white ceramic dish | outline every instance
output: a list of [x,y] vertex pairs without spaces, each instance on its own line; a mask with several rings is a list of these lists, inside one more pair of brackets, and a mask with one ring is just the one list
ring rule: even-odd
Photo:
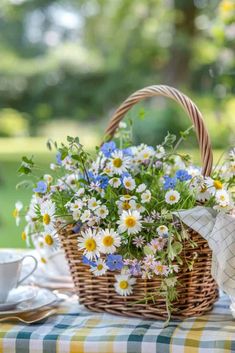
[[19,304],[18,304],[16,308],[12,310],[8,310],[2,311],[0,313],[0,318],[1,316],[10,315],[16,315],[18,314],[32,312],[42,308],[46,306],[50,306],[58,301],[58,297],[52,292],[49,290],[45,289],[41,289],[35,288],[36,290],[36,296],[30,301],[23,302]]
[[2,303],[0,303],[0,312],[10,310],[14,308],[21,303],[31,301],[36,297],[37,293],[37,292],[36,288],[29,286],[20,286],[20,287],[13,289],[10,293],[6,302]]

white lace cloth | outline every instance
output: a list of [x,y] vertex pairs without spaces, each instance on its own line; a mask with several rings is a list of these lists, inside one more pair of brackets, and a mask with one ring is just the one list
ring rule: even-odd
[[227,214],[219,213],[210,208],[198,206],[190,210],[184,210],[175,212],[175,215],[181,219],[185,224],[203,236],[208,242],[213,254],[212,263],[212,275],[221,289],[231,296],[235,297],[235,217]]

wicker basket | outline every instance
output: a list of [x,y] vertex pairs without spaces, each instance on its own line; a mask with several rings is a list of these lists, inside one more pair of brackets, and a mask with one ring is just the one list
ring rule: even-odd
[[[78,251],[77,240],[79,234],[74,234],[71,227],[68,227],[60,232],[60,239],[66,254],[76,291],[78,295],[80,304],[84,304],[88,308],[93,311],[102,312],[137,317],[160,319],[164,319],[168,317],[168,313],[166,307],[166,299],[159,295],[159,297],[154,296],[154,301],[145,301],[144,298],[148,297],[161,286],[161,278],[156,276],[155,278],[148,280],[138,278],[131,296],[123,297],[117,294],[114,289],[115,276],[115,272],[109,271],[102,277],[95,277],[90,271],[89,267],[82,263],[82,253]],[[193,316],[198,316],[210,310],[218,296],[218,291],[217,286],[211,275],[211,270],[212,254],[206,241],[197,233],[190,229],[188,231],[191,239],[197,243],[197,247],[193,249],[187,240],[183,243],[183,263],[178,274],[179,285],[177,289],[178,291],[178,299],[174,303],[172,317],[180,319]],[[212,164],[212,152],[209,137],[203,122],[201,114],[193,102],[187,97],[172,87],[159,85],[161,86],[151,86],[138,91],[131,95],[118,109],[111,120],[105,134],[105,140],[111,139],[125,113],[135,104],[145,98],[155,96],[165,96],[174,99],[182,106],[193,122],[200,148],[203,165],[203,174],[207,176],[210,175]],[[193,269],[189,271],[187,263],[194,259],[194,264]]]

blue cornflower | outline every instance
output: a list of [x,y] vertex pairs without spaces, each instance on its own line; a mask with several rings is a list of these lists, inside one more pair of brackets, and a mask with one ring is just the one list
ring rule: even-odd
[[164,176],[165,181],[163,186],[164,190],[173,189],[175,188],[177,180],[175,177],[172,178],[166,175],[167,176]]
[[33,191],[39,193],[43,194],[46,193],[47,189],[47,185],[44,181],[40,181],[37,183],[37,187],[33,189]]
[[104,155],[104,156],[108,158],[112,156],[111,155],[116,149],[116,145],[114,141],[109,141],[111,142],[104,143],[101,147],[100,149],[101,151]]
[[107,256],[107,261],[106,263],[110,270],[114,271],[115,270],[121,270],[123,268],[124,264],[122,258],[122,256],[120,255],[113,255],[111,254]]
[[132,157],[133,156],[133,152],[131,148],[129,147],[130,148],[126,148],[122,150],[122,151],[124,155]]
[[57,152],[56,157],[57,164],[61,165],[62,164],[61,153],[59,152]]
[[96,266],[95,262],[90,260],[84,255],[83,255],[82,259],[82,263],[86,265],[95,266]]
[[108,186],[109,180],[110,179],[106,176],[102,176],[100,175],[95,178],[95,182],[97,182],[98,181],[100,185],[100,188],[104,189]]
[[73,233],[75,233],[75,234],[80,232],[82,225],[82,223],[81,222],[77,222],[72,229]]
[[193,177],[186,171],[188,170],[178,170],[176,173],[176,178],[181,181],[186,181],[191,179]]

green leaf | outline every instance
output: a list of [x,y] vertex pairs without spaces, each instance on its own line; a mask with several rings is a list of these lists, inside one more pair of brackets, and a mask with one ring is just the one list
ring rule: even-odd
[[147,255],[153,255],[153,250],[147,246],[145,246],[144,249],[144,254]]

